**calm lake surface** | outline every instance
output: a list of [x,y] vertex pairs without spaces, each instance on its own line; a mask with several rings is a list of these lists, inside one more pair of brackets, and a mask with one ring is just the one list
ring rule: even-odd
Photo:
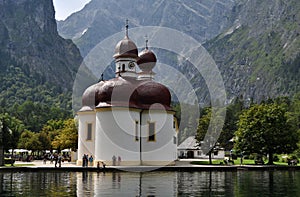
[[24,172],[17,173],[5,172],[0,172],[0,196],[252,196],[300,196],[300,171],[249,171],[227,172],[213,172],[206,171],[204,172],[144,172],[140,173],[136,172],[108,172],[104,173],[90,172]]

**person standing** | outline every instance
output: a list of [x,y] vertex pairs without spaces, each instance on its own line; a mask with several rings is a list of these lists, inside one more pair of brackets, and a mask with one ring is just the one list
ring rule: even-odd
[[58,161],[59,167],[61,167],[62,159],[62,157],[60,153],[58,156]]
[[120,167],[121,163],[121,158],[122,157],[118,156],[118,164]]
[[86,160],[85,162],[86,158],[86,155],[84,154],[82,158],[82,167],[85,167],[86,165]]
[[117,156],[113,155],[112,160],[112,165],[115,166],[116,164],[116,157]]
[[50,164],[53,164],[54,157],[52,153],[51,152],[50,159]]
[[88,167],[88,159],[89,157],[87,153],[85,156],[85,167]]
[[58,160],[58,156],[57,153],[54,153],[54,157],[55,167],[57,167]]
[[91,166],[93,166],[93,158],[92,154],[89,158],[90,167]]
[[47,159],[48,155],[46,154],[44,154],[43,159],[43,163],[46,164]]

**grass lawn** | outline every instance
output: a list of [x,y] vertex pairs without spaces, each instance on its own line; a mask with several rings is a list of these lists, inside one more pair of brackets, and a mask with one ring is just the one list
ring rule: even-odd
[[[206,160],[196,161],[192,161],[191,164],[196,165],[209,165],[209,161],[208,159]],[[255,164],[254,160],[247,159],[243,159],[243,165],[255,165]],[[212,164],[215,165],[223,165],[221,164],[225,165],[224,161],[222,160],[212,160]],[[283,162],[274,162],[275,165],[287,165],[287,163]],[[236,159],[238,160],[234,160],[234,165],[240,165],[240,159]],[[264,163],[266,164],[268,161],[265,160]]]
[[5,167],[22,167],[30,166],[34,166],[34,164],[15,164],[12,166],[10,165],[12,164],[5,164]]
[[[209,165],[209,160],[203,160],[199,161],[192,161],[191,164],[196,165]],[[225,163],[222,161],[224,160],[212,160],[212,164],[215,165],[219,165],[221,161],[222,162]]]

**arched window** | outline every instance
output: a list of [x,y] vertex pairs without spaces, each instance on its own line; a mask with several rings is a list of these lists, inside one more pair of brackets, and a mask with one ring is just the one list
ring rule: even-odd
[[87,123],[87,136],[86,140],[92,140],[92,123]]
[[155,130],[155,123],[153,122],[148,122],[148,133],[149,131],[148,136],[148,140],[149,142],[153,142],[156,141]]

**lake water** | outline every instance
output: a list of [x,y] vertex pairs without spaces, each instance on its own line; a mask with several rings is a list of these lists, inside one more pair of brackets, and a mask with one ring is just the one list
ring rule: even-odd
[[202,172],[145,172],[141,173],[133,172],[98,172],[24,172],[16,173],[0,172],[0,196],[231,196],[281,196],[300,196],[300,171],[249,171],[227,172],[214,172],[204,171]]

